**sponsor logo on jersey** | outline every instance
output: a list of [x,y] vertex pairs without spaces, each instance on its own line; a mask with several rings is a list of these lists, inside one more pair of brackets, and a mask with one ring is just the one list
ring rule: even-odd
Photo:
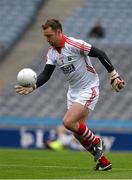
[[69,64],[71,65],[67,65],[62,67],[61,68],[64,73],[64,74],[68,74],[75,71],[75,68],[73,64]]

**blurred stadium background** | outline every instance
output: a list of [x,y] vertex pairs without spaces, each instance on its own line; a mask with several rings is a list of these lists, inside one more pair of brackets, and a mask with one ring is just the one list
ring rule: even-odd
[[[46,54],[48,46],[43,37],[41,31],[41,24],[48,18],[54,17],[60,19],[63,25],[64,31],[67,35],[82,39],[102,49],[107,53],[115,67],[124,78],[126,82],[126,87],[119,93],[113,92],[109,84],[109,77],[105,69],[97,59],[93,60],[100,78],[100,98],[94,112],[92,112],[88,121],[88,126],[93,129],[95,132],[103,137],[107,145],[107,150],[132,150],[132,143],[129,142],[132,137],[132,101],[131,85],[132,69],[131,61],[132,53],[132,35],[131,31],[132,27],[132,1],[130,0],[75,0],[27,0],[23,1],[19,0],[0,0],[0,72],[0,147],[40,148],[45,148],[44,141],[49,138],[53,140],[56,136],[56,127],[62,124],[62,119],[66,109],[66,96],[67,84],[62,73],[57,69],[48,83],[31,94],[27,96],[21,96],[15,93],[14,86],[16,83],[16,76],[19,70],[25,67],[29,67],[34,69],[38,73],[42,71],[46,60]],[[99,18],[106,30],[106,36],[102,39],[94,39],[87,37],[87,33]]]

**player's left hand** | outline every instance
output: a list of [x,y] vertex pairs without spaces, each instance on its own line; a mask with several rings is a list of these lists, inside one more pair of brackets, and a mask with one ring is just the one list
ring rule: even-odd
[[120,76],[114,69],[111,73],[110,81],[113,91],[114,89],[117,93],[118,92],[124,87],[125,83],[124,81]]
[[16,85],[15,88],[16,93],[19,93],[21,95],[26,95],[32,92],[34,89],[33,87],[25,87],[18,85]]

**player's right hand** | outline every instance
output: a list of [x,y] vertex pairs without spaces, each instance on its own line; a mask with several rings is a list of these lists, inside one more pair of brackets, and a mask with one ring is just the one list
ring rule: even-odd
[[111,72],[111,77],[110,78],[112,89],[116,91],[117,92],[119,92],[123,87],[124,89],[125,82],[124,81],[115,70]]
[[16,85],[15,88],[16,93],[19,93],[21,95],[26,95],[34,91],[36,89],[33,87],[25,87],[18,85]]

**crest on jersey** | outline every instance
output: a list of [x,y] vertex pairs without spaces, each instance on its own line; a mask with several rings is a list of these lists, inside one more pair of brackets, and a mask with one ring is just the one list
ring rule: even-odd
[[68,61],[72,61],[73,60],[71,56],[68,56]]

